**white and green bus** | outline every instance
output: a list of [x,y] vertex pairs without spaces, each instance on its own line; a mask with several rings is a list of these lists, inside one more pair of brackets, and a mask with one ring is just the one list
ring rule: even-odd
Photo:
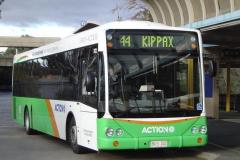
[[13,86],[13,102],[12,115],[16,122],[24,126],[28,135],[36,131],[45,133],[69,142],[74,152],[79,153],[86,151],[86,148],[98,151],[99,150],[139,149],[158,148],[204,146],[207,142],[207,126],[205,108],[202,45],[200,33],[194,30],[171,27],[152,22],[132,21],[124,21],[120,22],[114,22],[83,31],[54,43],[19,54],[14,57]]

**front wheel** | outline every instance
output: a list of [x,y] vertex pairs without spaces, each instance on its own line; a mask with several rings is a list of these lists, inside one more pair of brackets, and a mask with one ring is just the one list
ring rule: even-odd
[[24,115],[24,124],[25,130],[27,135],[32,135],[33,133],[33,131],[30,126],[30,118],[29,114],[28,109],[26,109]]
[[74,118],[72,118],[70,122],[70,124],[68,128],[68,132],[69,138],[68,138],[70,142],[73,152],[77,154],[84,153],[86,152],[86,149],[83,147],[79,145],[78,146],[77,139],[77,128],[76,123]]

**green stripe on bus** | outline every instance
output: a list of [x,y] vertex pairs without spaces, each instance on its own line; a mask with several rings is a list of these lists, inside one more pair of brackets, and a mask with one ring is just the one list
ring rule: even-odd
[[32,98],[18,97],[13,97],[14,104],[13,109],[15,112],[15,116],[12,117],[16,117],[16,122],[22,125],[24,125],[24,111],[25,107],[27,107],[29,111],[31,120],[31,128],[42,132],[51,135],[59,137],[57,136],[59,135],[54,132],[54,127],[51,122],[51,118],[49,113],[47,104],[45,99]]

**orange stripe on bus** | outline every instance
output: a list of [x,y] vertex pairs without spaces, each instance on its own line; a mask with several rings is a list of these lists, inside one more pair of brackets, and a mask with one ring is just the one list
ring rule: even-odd
[[51,105],[50,100],[46,99],[45,101],[47,106],[48,112],[50,116],[51,123],[53,130],[53,136],[58,137],[59,137],[59,134],[55,119],[52,109]]
[[179,123],[180,122],[191,120],[199,118],[200,117],[191,117],[193,118],[188,118],[175,120],[161,121],[141,121],[133,120],[117,119],[113,119],[115,120],[123,122],[131,123],[140,124],[152,125],[167,124]]

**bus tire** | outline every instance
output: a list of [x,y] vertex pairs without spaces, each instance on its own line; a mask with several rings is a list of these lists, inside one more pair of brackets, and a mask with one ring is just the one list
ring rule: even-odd
[[68,136],[69,136],[68,138],[70,142],[71,146],[72,149],[74,153],[79,154],[87,152],[85,151],[87,150],[83,147],[79,145],[78,146],[77,139],[77,128],[76,123],[74,118],[72,116],[68,129]]
[[30,118],[28,109],[25,109],[24,116],[24,124],[25,130],[27,135],[32,135],[33,133],[33,131],[30,126]]

